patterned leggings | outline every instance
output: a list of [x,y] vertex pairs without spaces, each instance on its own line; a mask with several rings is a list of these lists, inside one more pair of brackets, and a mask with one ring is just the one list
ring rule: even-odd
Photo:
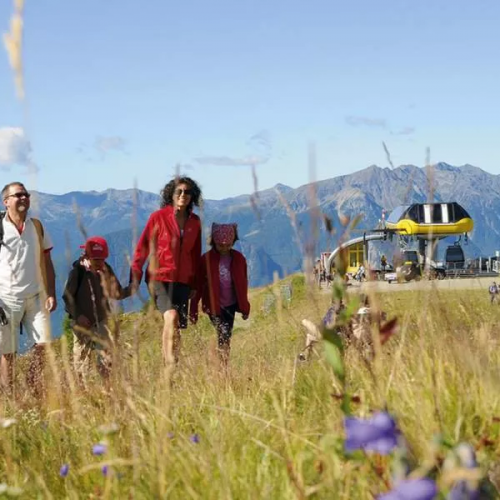
[[230,345],[236,310],[236,304],[225,307],[221,307],[221,315],[211,315],[210,319],[212,323],[216,329],[218,337],[218,347],[223,348]]

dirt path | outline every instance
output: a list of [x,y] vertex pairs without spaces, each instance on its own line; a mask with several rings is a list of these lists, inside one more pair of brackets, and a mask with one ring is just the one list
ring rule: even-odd
[[[431,290],[435,289],[442,290],[484,290],[487,294],[488,288],[493,281],[498,281],[497,279],[488,277],[482,278],[466,278],[456,279],[434,280],[430,281],[426,280],[422,280],[418,282],[414,281],[402,283],[391,283],[380,281],[365,282],[361,284],[357,283],[352,284],[347,288],[353,291],[374,290],[381,292],[394,292],[410,290]],[[328,293],[331,289],[323,286],[321,291]]]

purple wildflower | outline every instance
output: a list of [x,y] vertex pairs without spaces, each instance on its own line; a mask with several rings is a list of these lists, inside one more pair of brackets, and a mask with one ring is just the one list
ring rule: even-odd
[[399,433],[394,419],[387,413],[380,412],[375,414],[369,419],[362,419],[351,417],[344,418],[344,425],[346,434],[345,449],[348,453],[359,449],[367,451],[372,451],[382,455],[387,455],[397,446]]
[[[447,500],[479,500],[481,495],[479,483],[465,480],[460,480],[455,482],[447,497]],[[469,469],[474,469],[478,467],[478,465],[474,448],[469,443],[460,443],[454,450],[454,454],[459,463],[460,466]],[[453,467],[454,465],[451,458],[449,466],[445,461],[445,467]]]
[[97,443],[99,444],[95,444],[92,449],[92,453],[97,456],[99,456],[105,454],[107,449],[106,445],[102,443]]
[[473,469],[479,466],[478,465],[474,448],[468,443],[461,443],[455,448],[455,452],[462,466],[468,469]]
[[60,471],[59,473],[61,477],[65,477],[68,475],[69,471],[69,465],[67,464],[63,464],[60,469]]
[[200,438],[198,434],[194,434],[189,438],[192,443],[197,444],[200,442]]
[[476,488],[471,487],[467,481],[463,480],[458,482],[457,482],[447,496],[447,500],[481,500],[480,491]]
[[167,438],[169,439],[173,439],[175,436],[176,435],[172,432],[168,432],[167,434]]
[[399,482],[395,488],[389,492],[376,497],[380,500],[433,500],[438,495],[438,489],[436,484],[433,480],[426,478],[422,478],[418,479],[412,479]]
[[103,465],[101,469],[103,476],[107,477],[106,476],[108,475],[109,469],[107,465]]

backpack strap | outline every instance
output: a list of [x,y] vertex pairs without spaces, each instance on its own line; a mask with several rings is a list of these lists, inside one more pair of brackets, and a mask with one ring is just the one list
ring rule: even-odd
[[45,255],[43,241],[44,243],[44,229],[42,224],[39,219],[31,218],[38,236],[39,241],[40,255],[40,268],[42,276],[42,279],[46,294],[48,290],[47,275],[45,261]]
[[44,233],[44,229],[42,224],[40,220],[36,218],[31,218],[31,219],[33,222],[37,231],[42,238],[42,242],[43,244]]
[[0,214],[0,247],[3,243],[4,233],[3,221],[6,215],[6,213],[5,211],[1,211]]

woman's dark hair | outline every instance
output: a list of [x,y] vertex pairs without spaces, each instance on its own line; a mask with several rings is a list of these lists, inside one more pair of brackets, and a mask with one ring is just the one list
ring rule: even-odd
[[181,184],[188,184],[192,192],[190,202],[187,208],[188,211],[192,211],[194,205],[199,207],[202,200],[202,194],[199,186],[192,178],[185,176],[177,176],[166,184],[160,193],[161,197],[160,207],[163,208],[170,205],[173,205],[173,197],[177,186]]

